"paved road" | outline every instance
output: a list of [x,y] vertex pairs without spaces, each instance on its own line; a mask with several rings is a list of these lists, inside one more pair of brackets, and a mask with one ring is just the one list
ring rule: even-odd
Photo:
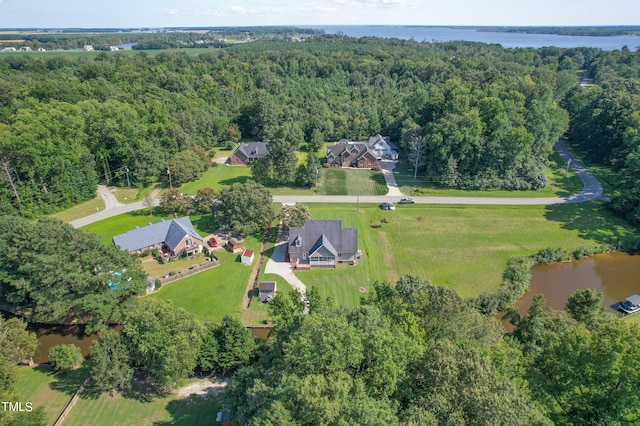
[[[598,181],[569,151],[563,141],[559,141],[554,144],[555,149],[569,166],[583,182],[583,188],[580,192],[564,197],[532,198],[461,197],[439,197],[429,196],[413,197],[416,203],[425,204],[457,204],[480,205],[542,205],[583,202],[593,200],[608,200],[603,195],[603,190],[601,185]],[[293,204],[298,202],[309,203],[380,203],[384,201],[396,202],[404,196],[399,190],[392,172],[395,162],[386,160],[382,164],[385,180],[389,188],[388,194],[381,196],[322,196],[318,195],[306,196],[273,196],[273,202]],[[105,200],[106,208],[101,212],[77,220],[70,223],[76,228],[120,214],[145,208],[141,201],[125,205],[118,203],[114,196],[104,187],[99,187],[98,192]],[[159,202],[156,198],[155,205]]]

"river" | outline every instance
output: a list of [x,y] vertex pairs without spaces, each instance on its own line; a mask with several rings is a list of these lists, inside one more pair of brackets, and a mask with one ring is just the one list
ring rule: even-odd
[[640,46],[640,36],[570,36],[551,34],[534,34],[499,32],[479,31],[474,28],[423,26],[351,25],[319,25],[306,27],[323,29],[326,34],[342,34],[353,37],[371,36],[385,38],[412,39],[416,41],[438,42],[463,40],[493,44],[498,44],[506,48],[523,48],[527,47],[536,48],[551,46],[563,48],[590,47],[601,49],[607,51],[618,50],[625,46],[633,51]]

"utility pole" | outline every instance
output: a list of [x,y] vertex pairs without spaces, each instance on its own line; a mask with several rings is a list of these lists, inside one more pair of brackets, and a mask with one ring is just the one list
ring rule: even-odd
[[170,188],[172,188],[172,184],[170,170],[171,169],[167,168],[168,177],[169,177]]
[[125,171],[127,180],[128,188],[130,188],[129,171],[129,169],[126,165],[125,167]]
[[566,174],[568,177],[569,168],[571,163],[571,159],[568,159],[567,164]]
[[12,174],[15,172],[15,168],[10,164],[10,160],[5,157],[3,157],[0,163],[0,168],[3,173],[3,177],[9,184],[12,189],[17,200],[19,205],[21,205],[19,194],[16,186],[13,180]]

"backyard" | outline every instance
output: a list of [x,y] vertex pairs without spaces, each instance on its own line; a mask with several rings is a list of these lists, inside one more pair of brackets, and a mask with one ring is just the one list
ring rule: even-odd
[[400,206],[394,211],[383,211],[376,205],[360,205],[358,212],[354,205],[336,204],[308,204],[313,219],[342,219],[343,226],[358,227],[359,247],[365,255],[357,266],[344,265],[334,269],[320,269],[296,273],[307,287],[317,286],[322,294],[333,297],[338,304],[355,305],[365,289],[369,290],[375,281],[394,281],[404,274],[418,275],[437,285],[443,285],[453,288],[465,299],[499,287],[507,260],[512,257],[532,254],[541,249],[551,247],[577,248],[584,245],[614,241],[634,232],[625,222],[614,216],[599,202],[542,206],[498,206],[414,205]]

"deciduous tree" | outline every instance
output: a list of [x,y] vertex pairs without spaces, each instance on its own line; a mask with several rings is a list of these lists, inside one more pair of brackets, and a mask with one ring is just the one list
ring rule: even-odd
[[252,235],[261,232],[267,224],[274,216],[272,205],[272,197],[268,190],[263,186],[255,181],[250,180],[245,183],[234,183],[229,187],[222,190],[220,194],[220,203],[217,208],[216,215],[219,219],[224,229],[231,231],[240,236]]

